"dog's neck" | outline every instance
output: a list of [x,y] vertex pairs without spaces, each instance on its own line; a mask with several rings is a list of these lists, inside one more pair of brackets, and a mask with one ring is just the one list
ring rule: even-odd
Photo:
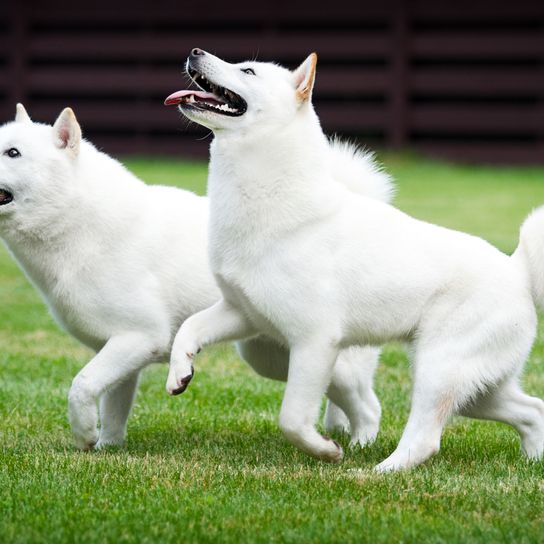
[[[235,130],[225,130],[217,131],[211,147],[212,163],[220,161],[223,168],[228,166],[235,171],[238,185],[243,181],[242,177],[247,177],[247,184],[256,187],[271,183],[276,183],[279,178],[294,176],[293,168],[302,165],[302,172],[296,176],[303,183],[306,171],[311,177],[314,172],[325,167],[327,140],[321,129],[318,118],[309,104],[308,107],[298,113],[291,123],[283,126],[274,124]],[[259,165],[258,171],[254,170],[254,165]]]
[[255,241],[255,247],[260,245],[259,240],[280,237],[285,233],[334,212],[338,206],[338,194],[331,186],[329,144],[313,111],[309,110],[287,126],[270,129],[261,128],[247,132],[222,132],[217,134],[212,144],[208,188],[211,210],[211,228],[210,235],[225,244],[232,240],[243,240],[246,247],[251,247],[250,239]]
[[231,194],[237,193],[246,204],[261,205],[266,207],[299,204],[301,209],[308,208],[330,181],[329,146],[313,110],[308,110],[294,119],[289,125],[281,127],[261,127],[248,131],[222,131],[217,133],[211,147],[209,194],[212,200],[218,195],[225,196],[225,190],[227,186]]

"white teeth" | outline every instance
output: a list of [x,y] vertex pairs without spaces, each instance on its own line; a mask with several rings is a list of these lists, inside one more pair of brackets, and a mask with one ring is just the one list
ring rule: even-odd
[[[229,90],[230,89],[223,88],[209,81],[206,77],[201,74],[196,73],[193,80],[203,89],[216,95],[220,99],[227,99],[231,101],[236,101],[236,94]],[[219,105],[211,104],[206,105],[211,108],[230,113],[237,113],[238,109],[231,107],[227,103]],[[189,103],[194,103],[195,101],[193,95],[186,101]]]
[[227,104],[216,105],[214,104],[206,104],[210,107],[214,109],[222,111],[231,113],[235,113],[237,110],[232,108]]

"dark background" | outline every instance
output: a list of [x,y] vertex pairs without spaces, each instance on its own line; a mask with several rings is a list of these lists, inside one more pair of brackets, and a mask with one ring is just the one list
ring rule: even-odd
[[12,119],[15,103],[22,100],[35,120],[51,122],[64,106],[72,105],[87,137],[109,153],[174,154],[178,156],[207,156],[207,143],[199,140],[207,132],[182,120],[175,110],[161,105],[166,95],[185,86],[182,64],[191,48],[197,46],[233,62],[255,57],[263,61],[273,60],[294,68],[314,49],[319,55],[315,104],[326,131],[356,138],[371,146],[381,148],[413,148],[430,154],[471,161],[544,163],[544,0],[476,1],[407,0],[302,2],[269,1],[219,2],[215,0],[134,2],[101,0],[85,3],[66,0],[38,1],[0,1],[0,121]]

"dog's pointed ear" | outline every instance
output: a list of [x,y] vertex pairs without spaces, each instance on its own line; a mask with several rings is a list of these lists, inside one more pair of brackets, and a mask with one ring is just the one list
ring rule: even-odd
[[317,55],[314,51],[305,60],[293,73],[295,83],[297,100],[302,103],[311,99],[313,89],[316,75]]
[[24,104],[18,103],[17,102],[16,109],[15,121],[20,122],[31,123],[32,121],[26,110],[23,105]]
[[55,122],[53,128],[55,143],[59,148],[68,150],[74,155],[78,155],[82,135],[80,126],[72,109],[67,106],[61,113]]

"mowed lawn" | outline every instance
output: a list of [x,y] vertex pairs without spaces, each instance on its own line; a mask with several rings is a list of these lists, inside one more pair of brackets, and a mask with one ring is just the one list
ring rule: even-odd
[[[375,384],[383,406],[382,431],[373,446],[346,452],[344,463],[334,466],[313,460],[286,443],[276,425],[284,386],[258,377],[238,359],[229,345],[207,349],[196,359],[196,376],[185,395],[170,399],[165,392],[166,365],[146,370],[129,425],[129,439],[126,449],[94,453],[77,452],[72,446],[66,414],[66,397],[72,378],[92,354],[58,329],[35,292],[3,249],[0,255],[0,542],[163,542],[358,542],[544,542],[544,462],[529,462],[520,455],[517,433],[505,425],[456,418],[445,430],[440,454],[417,469],[400,474],[376,475],[371,468],[394,450],[409,412],[410,372],[403,346],[386,346]],[[508,253],[516,247],[519,224],[532,207],[544,202],[544,169],[454,166],[405,155],[386,155],[383,160],[398,182],[396,205],[418,217],[483,236]],[[126,165],[149,182],[180,185],[201,192],[205,191],[206,164],[131,158]],[[544,330],[542,326],[523,379],[528,392],[544,397]]]

